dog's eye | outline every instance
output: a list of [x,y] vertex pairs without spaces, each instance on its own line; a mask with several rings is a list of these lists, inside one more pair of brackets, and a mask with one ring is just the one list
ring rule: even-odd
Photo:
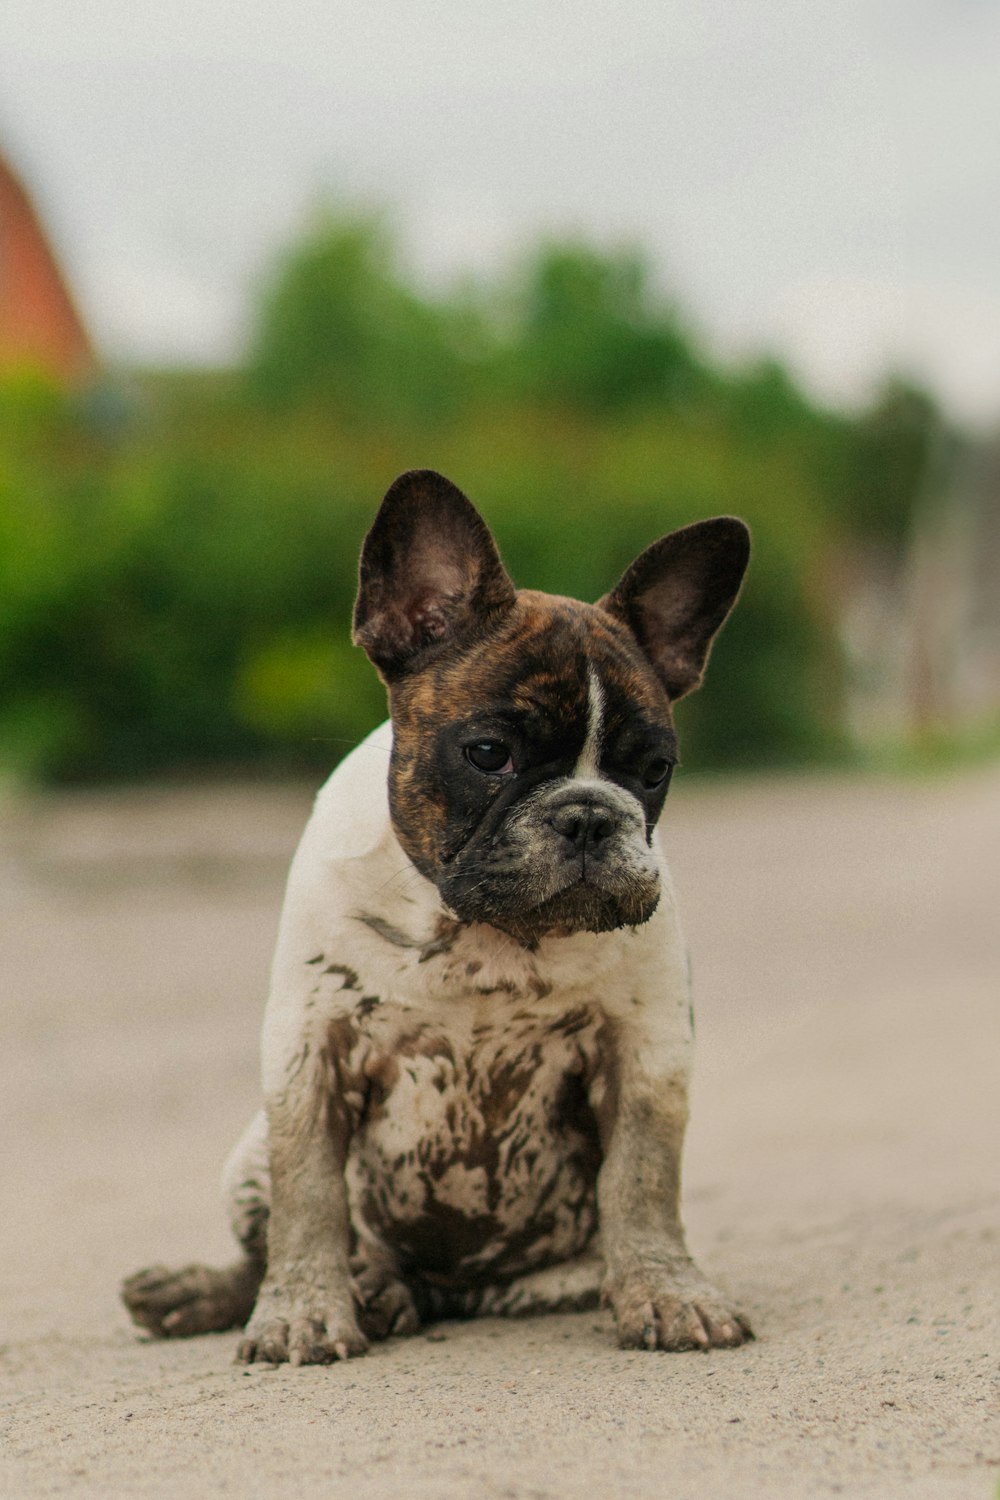
[[514,769],[510,751],[505,742],[498,740],[484,740],[465,747],[465,758],[478,770],[486,774],[501,775],[511,774]]
[[642,780],[647,789],[652,790],[660,788],[664,783],[668,783],[673,769],[672,763],[662,756],[655,756],[645,763],[642,773]]

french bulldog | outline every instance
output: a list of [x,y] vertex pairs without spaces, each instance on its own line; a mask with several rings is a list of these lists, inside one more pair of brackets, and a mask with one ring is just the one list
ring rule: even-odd
[[704,1279],[687,1252],[678,1204],[693,1025],[686,952],[657,827],[678,753],[671,704],[699,685],[713,638],[735,602],[750,554],[743,522],[726,516],[690,525],[654,542],[596,605],[514,587],[485,522],[461,492],[434,471],[410,471],[390,487],[363,546],[353,632],[386,683],[392,719],[349,754],[321,791],[290,872],[262,1038],[263,1108],[235,1149],[223,1177],[241,1258],[229,1268],[145,1269],[124,1282],[123,1298],[136,1324],[166,1338],[245,1325],[238,1360],[320,1364],[361,1354],[370,1339],[414,1333],[428,1319],[578,1310],[609,1302],[622,1347],[670,1350],[736,1346],[753,1336],[746,1317]]

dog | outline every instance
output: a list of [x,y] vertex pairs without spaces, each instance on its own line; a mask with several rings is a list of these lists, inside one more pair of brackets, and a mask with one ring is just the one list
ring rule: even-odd
[[458,488],[433,471],[411,471],[391,485],[362,548],[353,633],[386,683],[392,718],[351,753],[322,789],[291,868],[263,1028],[263,1108],[232,1155],[223,1177],[241,1257],[232,1267],[141,1270],[122,1285],[125,1304],[137,1325],[165,1338],[245,1326],[238,1361],[325,1363],[363,1353],[369,1340],[413,1333],[431,1319],[612,1307],[622,1347],[671,1350],[737,1346],[753,1336],[746,1317],[704,1279],[687,1252],[678,1205],[693,1029],[687,958],[657,826],[678,754],[671,704],[699,685],[712,641],[736,601],[750,552],[744,523],[725,516],[690,525],[655,541],[596,605],[513,587],[487,525]]

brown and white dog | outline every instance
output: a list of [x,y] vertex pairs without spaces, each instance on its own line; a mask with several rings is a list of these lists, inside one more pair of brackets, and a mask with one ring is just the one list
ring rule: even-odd
[[368,1339],[413,1332],[428,1318],[581,1309],[609,1301],[623,1346],[675,1349],[738,1345],[752,1335],[746,1319],[702,1277],[687,1253],[678,1207],[692,1030],[687,961],[667,866],[655,832],[677,754],[670,704],[699,684],[712,639],[735,602],[748,558],[749,536],[741,521],[721,517],[675,531],[649,547],[598,605],[514,588],[487,527],[466,498],[439,474],[406,473],[390,489],[363,547],[354,634],[387,683],[392,720],[349,755],[322,790],[290,872],[263,1033],[264,1108],[235,1150],[224,1176],[242,1259],[230,1268],[147,1269],[126,1280],[122,1295],[136,1323],[165,1337],[246,1325],[240,1360],[315,1364],[362,1353]]

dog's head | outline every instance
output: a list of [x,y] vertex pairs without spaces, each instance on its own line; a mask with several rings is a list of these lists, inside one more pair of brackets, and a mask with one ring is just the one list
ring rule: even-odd
[[735,602],[749,555],[748,529],[735,518],[716,518],[675,531],[643,552],[613,590],[594,605],[513,587],[484,521],[462,493],[436,472],[405,473],[390,488],[363,547],[353,634],[387,683],[394,730],[388,792],[393,826],[404,849],[459,919],[490,923],[527,943],[550,932],[601,931],[645,922],[659,899],[659,874],[651,842],[677,757],[670,703],[699,685],[713,638]]

